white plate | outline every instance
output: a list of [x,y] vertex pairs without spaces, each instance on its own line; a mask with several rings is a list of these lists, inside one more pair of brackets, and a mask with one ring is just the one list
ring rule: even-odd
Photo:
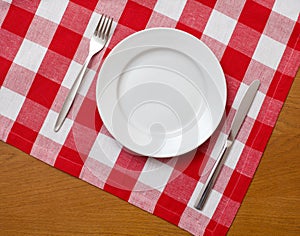
[[226,102],[226,84],[224,75],[220,65],[215,56],[205,44],[193,36],[182,31],[168,28],[152,28],[134,34],[121,41],[111,52],[103,64],[98,77],[96,88],[96,99],[101,118],[111,135],[129,150],[142,155],[162,158],[181,155],[196,148],[209,138],[217,127],[222,117]]

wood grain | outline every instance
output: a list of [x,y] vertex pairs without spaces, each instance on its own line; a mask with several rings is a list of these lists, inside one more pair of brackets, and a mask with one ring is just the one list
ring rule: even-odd
[[[118,198],[66,174],[47,165],[0,141],[0,235],[140,235],[188,235],[188,233],[173,225],[159,218],[141,210]],[[299,188],[300,178],[299,151],[300,121],[300,71],[299,71],[264,154],[253,181],[229,232],[228,235],[300,235],[300,204],[299,200],[300,192]]]

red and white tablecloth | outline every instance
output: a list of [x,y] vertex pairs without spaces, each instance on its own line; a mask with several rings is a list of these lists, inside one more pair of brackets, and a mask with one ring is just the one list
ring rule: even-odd
[[[0,47],[0,139],[43,161],[48,164],[90,183],[176,225],[196,235],[224,235],[228,230],[236,214],[255,172],[300,63],[300,21],[299,17],[300,1],[296,0],[233,1],[183,0],[88,0],[32,0],[1,0],[0,5]],[[95,88],[97,76],[104,58],[119,41],[137,31],[152,27],[170,27],[180,29],[192,34],[207,44],[217,57],[225,73],[228,90],[226,109],[227,119],[231,120],[243,93],[251,82],[256,79],[261,80],[261,86],[231,153],[226,162],[203,211],[198,211],[193,207],[197,196],[218,153],[217,143],[222,133],[213,138],[197,149],[192,158],[177,157],[163,160],[135,156],[125,151],[107,132],[97,111],[95,99]],[[114,17],[113,35],[107,47],[93,59],[74,105],[60,132],[53,132],[54,123],[64,100],[87,55],[89,39],[102,13]]]

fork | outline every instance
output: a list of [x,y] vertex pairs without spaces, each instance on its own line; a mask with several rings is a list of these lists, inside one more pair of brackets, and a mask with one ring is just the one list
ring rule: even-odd
[[108,40],[113,20],[113,18],[103,15],[101,15],[100,19],[94,32],[90,41],[88,55],[84,63],[82,68],[79,73],[66,98],[56,121],[55,128],[54,126],[54,131],[57,132],[61,127],[72,105],[76,95],[79,87],[84,77],[85,72],[90,61],[92,57],[103,49]]

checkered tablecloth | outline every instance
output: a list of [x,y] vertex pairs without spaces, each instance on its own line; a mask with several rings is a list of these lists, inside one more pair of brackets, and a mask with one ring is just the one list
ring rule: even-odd
[[[224,235],[228,230],[245,195],[276,122],[278,116],[292,83],[300,63],[300,21],[299,17],[300,1],[296,0],[235,1],[179,0],[88,0],[36,0],[31,1],[23,0],[1,0],[0,5],[0,21],[1,25],[0,38],[0,139],[49,164],[115,195],[196,235]],[[192,158],[173,158],[162,160],[136,156],[127,152],[112,138],[103,125],[97,110],[95,99],[95,89],[97,76],[104,58],[119,41],[135,32],[152,27],[170,27],[180,29],[190,33],[205,42],[215,54],[224,71],[228,88],[228,94],[226,108],[227,120],[231,120],[242,96],[249,84],[257,78],[262,82],[249,113],[203,211],[198,211],[193,207],[198,194],[218,153],[217,144],[221,133],[197,149]],[[102,12],[114,18],[113,35],[106,48],[94,58],[89,66],[88,72],[71,111],[60,132],[53,132],[54,123],[66,96],[87,55],[89,40]]]

